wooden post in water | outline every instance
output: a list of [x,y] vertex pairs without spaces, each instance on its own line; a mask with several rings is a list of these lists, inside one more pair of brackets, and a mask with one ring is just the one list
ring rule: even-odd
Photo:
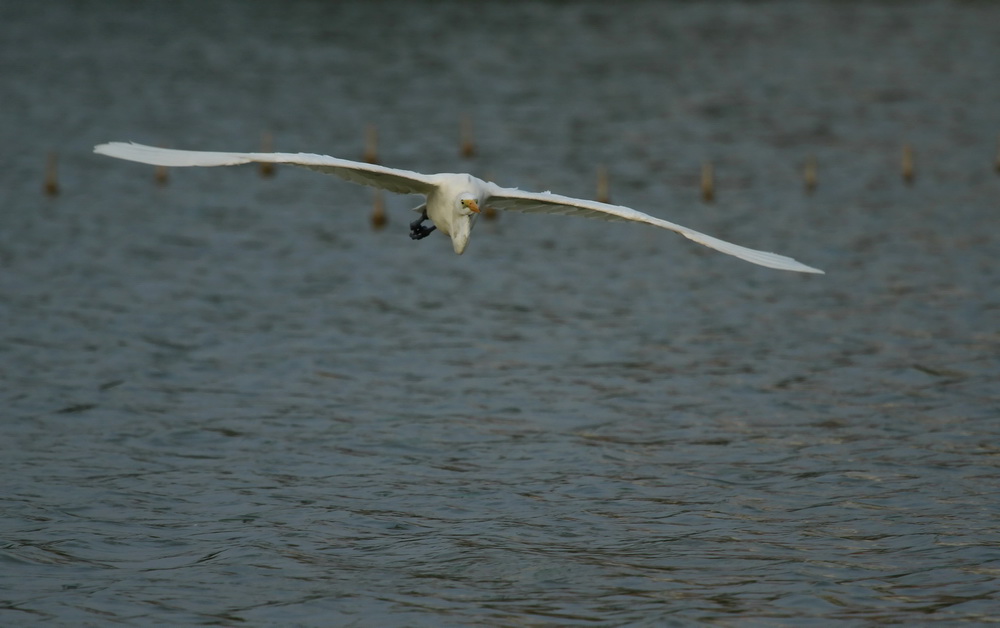
[[702,200],[707,203],[713,202],[715,197],[714,184],[714,171],[712,163],[707,160],[703,162],[701,172],[701,188]]
[[365,141],[365,148],[362,160],[368,163],[375,164],[379,163],[378,156],[378,134],[377,127],[373,124],[368,124],[366,128]]
[[471,118],[467,115],[463,115],[460,125],[460,156],[467,159],[476,156],[476,149],[473,137],[473,128]]
[[914,158],[913,151],[909,143],[904,143],[902,150],[901,161],[901,172],[904,182],[908,185],[912,185],[915,179],[914,164]]
[[47,158],[43,190],[46,195],[52,197],[56,196],[60,193],[60,189],[58,181],[58,155],[54,150],[48,154]]
[[606,166],[602,164],[598,167],[597,176],[597,182],[596,201],[603,203],[611,203],[609,176]]
[[1000,173],[1000,136],[998,136],[998,140],[997,153],[994,166],[997,173]]
[[809,155],[806,160],[803,173],[806,194],[812,194],[816,189],[818,177],[818,167],[815,155]]
[[159,165],[155,167],[154,176],[155,183],[159,186],[165,186],[169,181],[169,169],[165,166]]
[[384,199],[382,191],[378,189],[374,190],[374,200],[373,211],[371,217],[371,223],[374,230],[380,230],[385,227],[388,221],[385,209]]
[[[488,205],[482,209],[482,213],[483,219],[489,221],[493,221],[498,218],[499,212],[493,207]],[[487,173],[485,180],[492,183],[495,182],[493,178],[491,173]]]
[[[268,131],[262,131],[260,147],[261,152],[268,153],[273,152],[273,139],[272,134]],[[260,162],[258,171],[260,176],[264,178],[268,178],[273,176],[275,171],[275,164],[267,162]]]

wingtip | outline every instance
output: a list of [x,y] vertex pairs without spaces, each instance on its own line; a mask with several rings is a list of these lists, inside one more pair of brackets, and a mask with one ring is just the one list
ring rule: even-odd
[[790,258],[791,263],[776,268],[800,273],[824,275],[827,274],[823,270],[806,265]]
[[788,257],[788,262],[784,261],[779,265],[770,266],[776,269],[809,274],[826,275],[825,271],[817,268],[811,267]]
[[111,156],[117,156],[117,152],[122,149],[127,149],[131,147],[143,147],[143,145],[133,142],[113,141],[95,145],[93,149],[93,153]]
[[818,268],[812,267],[801,263],[796,260],[793,260],[797,267],[796,270],[803,273],[825,275],[826,273],[825,271]]

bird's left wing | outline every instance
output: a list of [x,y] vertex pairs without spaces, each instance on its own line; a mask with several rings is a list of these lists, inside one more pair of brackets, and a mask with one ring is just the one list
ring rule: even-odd
[[95,146],[94,152],[112,157],[154,165],[174,167],[235,165],[255,162],[291,164],[338,176],[349,181],[404,194],[427,194],[438,184],[436,176],[322,155],[303,153],[251,153],[195,151],[160,148],[133,143],[113,142]]
[[777,254],[743,247],[649,215],[631,208],[553,194],[548,192],[540,193],[527,192],[512,188],[506,188],[489,183],[489,194],[484,203],[488,207],[519,212],[575,215],[613,221],[632,221],[644,223],[674,231],[700,244],[758,265],[788,271],[823,274],[821,270],[803,264],[791,258]]

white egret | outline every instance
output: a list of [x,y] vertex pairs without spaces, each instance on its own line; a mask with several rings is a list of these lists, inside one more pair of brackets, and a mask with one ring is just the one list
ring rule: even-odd
[[[485,207],[522,212],[576,215],[614,221],[634,221],[672,230],[700,244],[758,265],[781,270],[810,273],[824,272],[785,256],[736,245],[626,207],[553,194],[549,192],[537,193],[502,187],[467,174],[450,173],[426,174],[315,154],[214,152],[167,149],[132,143],[113,142],[94,146],[95,153],[147,164],[172,167],[237,165],[253,162],[290,164],[337,175],[346,180],[399,193],[424,195],[427,201],[414,209],[421,216],[410,225],[410,238],[421,240],[437,228],[450,237],[456,254],[464,253],[477,215]],[[430,220],[434,226],[423,226],[424,220]]]

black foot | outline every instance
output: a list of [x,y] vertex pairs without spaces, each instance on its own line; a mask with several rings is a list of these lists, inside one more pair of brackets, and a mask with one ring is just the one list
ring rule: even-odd
[[410,223],[410,235],[411,239],[416,240],[423,239],[432,233],[437,228],[434,226],[427,227],[422,224],[426,218],[424,217],[416,221]]

